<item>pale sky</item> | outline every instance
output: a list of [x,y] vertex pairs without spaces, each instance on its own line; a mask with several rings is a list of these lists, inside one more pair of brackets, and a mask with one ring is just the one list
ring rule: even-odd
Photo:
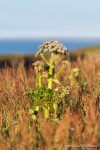
[[0,0],[0,38],[18,38],[25,37],[23,38],[40,37],[72,37],[93,38],[100,38],[100,0]]

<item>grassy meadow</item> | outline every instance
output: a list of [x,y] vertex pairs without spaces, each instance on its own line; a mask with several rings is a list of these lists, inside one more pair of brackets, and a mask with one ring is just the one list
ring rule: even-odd
[[[58,87],[56,95],[60,102],[61,106],[59,112],[60,116],[56,121],[53,117],[45,118],[43,115],[42,111],[39,111],[37,115],[37,121],[31,118],[29,108],[31,104],[31,98],[25,96],[25,91],[36,88],[36,74],[32,63],[36,61],[36,57],[30,56],[0,56],[0,150],[83,150],[94,149],[99,150],[100,146],[100,47],[86,48],[79,51],[71,52],[65,58],[71,61],[71,69],[64,69],[58,78],[61,84],[57,86],[57,83],[54,83],[53,87],[56,88]],[[58,58],[56,65],[56,70],[60,69],[62,58]],[[45,86],[47,84],[45,78],[43,82]],[[69,90],[63,88],[67,86]],[[51,117],[54,113],[52,110]],[[38,59],[42,58],[37,58]]]

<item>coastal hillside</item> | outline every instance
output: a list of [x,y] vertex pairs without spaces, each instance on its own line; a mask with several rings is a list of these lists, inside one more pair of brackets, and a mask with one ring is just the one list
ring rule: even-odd
[[93,47],[88,47],[76,49],[75,52],[81,52],[86,54],[87,53],[96,53],[100,54],[100,46],[91,46]]

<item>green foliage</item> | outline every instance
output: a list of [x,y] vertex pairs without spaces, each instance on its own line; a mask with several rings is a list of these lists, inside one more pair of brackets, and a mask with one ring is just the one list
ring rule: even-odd
[[48,118],[54,111],[56,116],[56,106],[54,105],[57,105],[56,98],[56,94],[54,90],[53,89],[49,89],[46,87],[38,87],[33,90],[29,92],[26,92],[26,95],[30,97],[32,101],[31,105],[29,109],[31,115],[33,119],[37,119],[38,112],[43,112],[44,117],[47,118]]
[[46,87],[37,87],[37,88],[31,91],[32,92],[27,92],[26,95],[30,97],[31,97],[32,100],[35,101],[33,100],[37,101],[45,99],[49,99],[47,100],[52,101],[54,99],[55,93],[53,89],[49,89]]

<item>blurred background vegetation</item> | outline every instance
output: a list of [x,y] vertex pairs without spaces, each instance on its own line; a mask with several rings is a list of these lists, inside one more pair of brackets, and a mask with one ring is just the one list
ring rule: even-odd
[[[0,55],[0,68],[11,67],[17,67],[20,62],[23,61],[24,63],[25,68],[28,69],[32,64],[32,63],[36,61],[37,59],[34,55],[33,53],[33,55],[29,54],[24,54],[20,55],[22,54],[10,55],[12,54],[6,55],[7,54],[3,55]],[[93,47],[80,48],[73,51],[69,52],[69,56],[71,61],[76,61],[79,54],[81,57],[81,59],[83,59],[87,56],[98,57],[100,54],[100,46],[91,46]]]

